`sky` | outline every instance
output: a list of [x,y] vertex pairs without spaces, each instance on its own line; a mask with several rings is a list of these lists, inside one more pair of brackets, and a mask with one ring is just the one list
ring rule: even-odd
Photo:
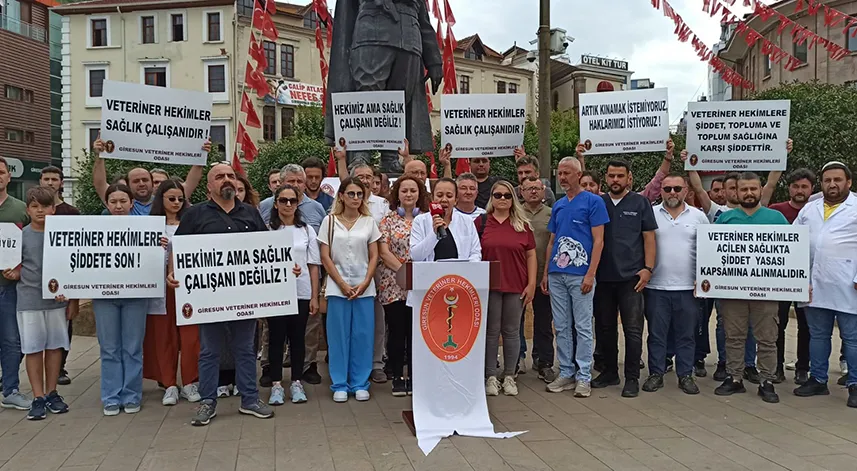
[[[707,94],[707,65],[698,58],[690,42],[681,43],[675,34],[673,22],[660,11],[653,8],[650,0],[551,0],[551,26],[564,29],[574,39],[567,51],[572,63],[578,64],[583,53],[628,61],[633,79],[649,78],[659,87],[669,88],[671,124],[677,124],[688,101],[693,101],[703,94]],[[449,0],[457,22],[453,29],[456,38],[462,38],[477,33],[486,45],[501,53],[516,43],[526,49],[535,49],[528,42],[536,38],[539,22],[539,0]],[[670,4],[686,23],[709,47],[719,40],[721,15],[712,18],[702,10],[703,0],[670,0]],[[737,13],[746,12],[739,1],[735,5]],[[335,1],[328,0],[329,7],[334,9]]]

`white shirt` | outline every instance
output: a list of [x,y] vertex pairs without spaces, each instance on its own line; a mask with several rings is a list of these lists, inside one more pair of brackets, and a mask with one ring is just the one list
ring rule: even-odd
[[368,205],[373,218],[375,221],[376,225],[379,225],[382,219],[390,210],[390,203],[386,199],[370,193],[368,201]]
[[[349,231],[336,217],[333,217],[334,222],[332,246],[328,240],[331,217],[325,217],[321,225],[319,234],[317,238],[318,242],[331,246],[331,257],[339,274],[348,285],[355,286],[363,282],[368,272],[369,250],[369,244],[377,242],[381,236],[380,230],[372,217],[366,216],[360,216]],[[330,280],[326,286],[326,297],[334,296],[345,297],[337,284]],[[371,280],[368,287],[360,297],[374,297],[376,293],[374,280]]]
[[[155,298],[149,299],[148,306],[148,314],[155,315],[167,315],[166,297],[163,298]],[[178,227],[179,226],[166,225],[164,235],[170,242]],[[169,245],[165,255],[165,271],[169,263],[169,255],[171,251]]]
[[707,217],[710,223],[714,223],[719,215],[729,210],[733,209],[725,205],[720,205],[712,201],[711,201],[709,210],[707,214]]
[[474,222],[481,214],[486,214],[486,210],[477,206],[476,205],[474,211],[469,213],[462,211],[457,208],[454,209],[454,212],[470,217]]
[[647,288],[657,290],[671,291],[692,290],[696,276],[696,258],[697,226],[710,223],[704,212],[685,204],[685,210],[674,220],[662,203],[652,208],[658,227],[656,234],[656,263]]
[[836,208],[828,219],[824,221],[824,200],[820,199],[807,203],[799,213],[793,225],[809,225],[810,237],[810,281],[812,288],[812,300],[809,304],[810,307],[826,309],[857,315],[857,291],[853,288],[857,280],[857,197],[852,192],[847,199]]
[[311,279],[308,265],[321,265],[319,248],[316,231],[310,226],[306,225],[300,228],[293,225],[289,226],[282,226],[277,230],[290,230],[293,240],[291,254],[295,263],[299,265],[301,269],[301,273],[296,282],[298,299],[303,300],[308,300],[312,299],[312,290]]

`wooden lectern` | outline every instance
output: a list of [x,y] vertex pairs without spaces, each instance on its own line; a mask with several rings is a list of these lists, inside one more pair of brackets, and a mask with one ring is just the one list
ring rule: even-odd
[[[409,291],[413,289],[413,262],[405,262],[396,274],[396,281],[398,285],[404,289]],[[501,282],[501,262],[497,261],[491,261],[489,268],[489,290],[499,290]],[[402,418],[414,436],[416,436],[416,431],[414,421],[413,411],[409,410],[402,410]],[[485,305],[485,313],[482,318],[487,318],[487,299]],[[413,308],[419,310],[418,305]],[[442,261],[436,263],[446,263]]]

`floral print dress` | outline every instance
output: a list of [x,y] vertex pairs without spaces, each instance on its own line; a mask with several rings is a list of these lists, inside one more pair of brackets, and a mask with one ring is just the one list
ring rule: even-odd
[[[382,218],[379,226],[382,236],[381,241],[387,244],[390,250],[402,264],[410,259],[410,240],[411,228],[413,219],[407,219],[396,212],[392,211]],[[378,298],[382,305],[387,305],[397,301],[405,301],[408,293],[396,283],[396,272],[382,263],[379,268],[380,272],[380,286]]]

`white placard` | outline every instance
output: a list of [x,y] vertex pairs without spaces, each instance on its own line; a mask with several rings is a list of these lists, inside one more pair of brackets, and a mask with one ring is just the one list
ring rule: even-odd
[[513,155],[515,148],[523,144],[526,115],[526,94],[448,94],[441,97],[441,125],[442,145],[448,147],[453,158],[497,157]]
[[805,226],[777,225],[715,225],[700,225],[697,230],[697,263],[696,296],[705,298],[809,302],[809,229]]
[[335,93],[331,96],[336,139],[339,149],[345,144],[349,151],[372,150],[396,150],[403,147],[405,136],[405,104],[403,91],[369,91],[365,92],[353,92]]
[[298,314],[296,278],[292,272],[295,263],[290,252],[293,244],[290,230],[262,232],[174,236],[172,240],[172,258],[175,279],[180,283],[175,295],[178,326]]
[[587,93],[579,95],[580,109],[580,140],[585,146],[587,155],[641,152],[658,152],[666,150],[666,143],[669,138],[669,119],[668,92],[666,88],[653,89]]
[[22,258],[21,243],[22,245],[22,230],[16,223],[0,223],[0,270],[12,269],[21,264]]
[[510,438],[524,432],[509,432],[495,433],[488,411],[485,393],[484,371],[487,307],[489,288],[489,262],[415,262],[412,268],[414,297],[412,333],[413,339],[413,402],[414,423],[419,447],[426,455],[444,438],[455,434],[488,438]]
[[123,82],[105,81],[103,86],[101,136],[105,149],[100,156],[114,159],[184,165],[206,165],[207,153],[201,149],[210,135],[212,99],[208,93]]
[[165,218],[161,216],[47,216],[45,226],[44,263],[43,270],[43,299],[52,299],[59,295],[64,295],[69,299],[161,298],[165,296],[164,250],[159,241],[165,231]]
[[688,103],[687,124],[687,141],[688,158],[685,162],[685,170],[710,171],[742,171],[785,170],[787,163],[787,141],[789,136],[790,114],[790,100],[752,100],[748,101],[698,102]]

